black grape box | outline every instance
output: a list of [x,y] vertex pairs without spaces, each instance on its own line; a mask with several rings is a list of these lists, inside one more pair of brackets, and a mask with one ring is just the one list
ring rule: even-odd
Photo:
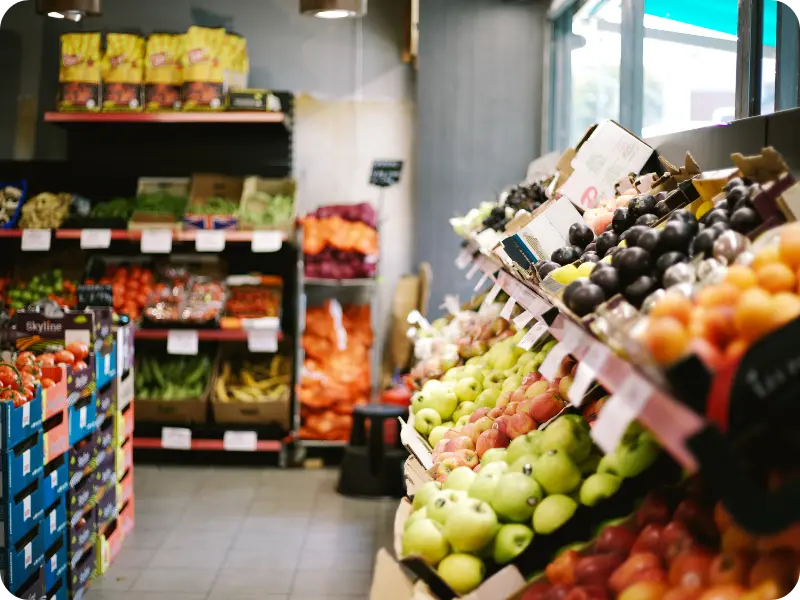
[[70,597],[74,599],[80,597],[84,597],[89,584],[93,580],[95,573],[97,560],[96,551],[96,547],[93,545],[85,551],[75,564],[74,562],[69,574],[69,585]]
[[71,445],[75,445],[95,431],[97,417],[95,396],[93,395],[80,398],[68,408],[69,428],[69,441]]
[[69,469],[70,485],[73,486],[78,483],[91,464],[92,459],[95,455],[97,450],[97,440],[95,435],[90,435],[73,446],[69,451]]

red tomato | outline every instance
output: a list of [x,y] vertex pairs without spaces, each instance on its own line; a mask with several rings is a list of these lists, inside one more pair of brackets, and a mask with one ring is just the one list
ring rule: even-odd
[[123,296],[125,293],[125,287],[124,285],[119,283],[115,283],[112,287],[112,292],[115,298],[118,296]]
[[19,368],[24,365],[36,363],[36,357],[32,352],[26,351],[19,354],[16,359],[16,366]]
[[19,368],[20,371],[23,376],[23,382],[26,375],[33,378],[34,380],[38,380],[41,376],[41,370],[38,366],[34,365],[24,365]]
[[41,379],[41,384],[43,389],[48,389],[53,387],[57,384],[51,379],[46,377]]
[[75,357],[73,353],[67,350],[59,350],[55,355],[54,359],[58,363],[62,363],[71,365],[75,363]]
[[99,280],[99,284],[102,285],[112,285],[112,278],[108,277],[104,277]]
[[136,303],[140,306],[144,306],[147,304],[148,296],[147,294],[141,293],[136,296]]
[[0,387],[7,388],[11,388],[15,390],[19,390],[20,380],[18,373],[9,365],[4,364],[0,366]]
[[140,287],[140,283],[138,279],[129,279],[126,283],[126,289],[128,294],[138,291]]
[[76,371],[87,369],[88,367],[87,363],[82,360],[79,360],[74,363],[73,368]]
[[39,361],[42,367],[51,367],[55,365],[54,355],[51,353],[46,353],[39,356]]
[[96,283],[94,279],[88,278],[83,282],[87,285],[93,285]]
[[138,314],[138,308],[135,302],[126,302],[122,309],[122,314],[125,314],[133,318]]
[[89,349],[87,343],[76,341],[69,344],[66,349],[73,354],[76,360],[83,360],[88,357],[89,353]]

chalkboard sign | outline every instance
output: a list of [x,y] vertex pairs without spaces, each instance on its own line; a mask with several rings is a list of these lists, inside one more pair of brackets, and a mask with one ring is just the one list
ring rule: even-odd
[[77,306],[79,310],[89,307],[96,307],[113,306],[113,295],[112,286],[108,285],[82,285],[77,285]]
[[403,165],[403,161],[374,161],[370,181],[371,185],[384,188],[394,186],[400,181],[400,177]]

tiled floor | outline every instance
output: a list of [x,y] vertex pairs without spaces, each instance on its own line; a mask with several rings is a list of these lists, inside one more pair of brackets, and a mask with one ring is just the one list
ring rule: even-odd
[[135,471],[136,527],[108,574],[94,584],[87,600],[311,600],[321,598],[332,600],[362,600],[368,597],[376,549],[391,545],[392,524],[397,502],[353,500],[335,494],[336,470],[307,471],[297,470],[137,466]]

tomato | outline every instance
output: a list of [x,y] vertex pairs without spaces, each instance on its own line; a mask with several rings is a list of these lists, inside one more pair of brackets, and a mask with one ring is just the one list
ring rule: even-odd
[[18,373],[9,365],[4,364],[0,366],[0,387],[7,388],[11,388],[15,390],[19,390],[20,380]]
[[74,363],[73,368],[76,371],[87,369],[88,367],[87,363],[82,360],[79,360]]
[[29,364],[36,364],[36,357],[32,352],[26,351],[19,354],[16,359],[16,366],[19,368],[24,365]]
[[46,377],[41,379],[41,384],[43,389],[48,389],[53,387],[57,384],[51,379]]
[[135,302],[126,302],[122,309],[122,313],[127,315],[133,317],[134,314],[138,313],[138,308]]
[[51,367],[55,365],[54,355],[51,353],[46,353],[39,356],[39,361],[42,367]]
[[125,293],[125,287],[124,285],[119,283],[115,283],[112,287],[112,292],[115,298],[118,296],[123,296]]
[[150,270],[147,270],[143,271],[140,277],[140,281],[144,284],[148,284],[152,283],[153,279],[153,274]]
[[140,286],[140,282],[136,279],[129,279],[126,284],[126,288],[128,295],[132,292],[138,292]]
[[73,353],[67,350],[59,350],[55,355],[54,359],[58,363],[62,363],[71,365],[76,361],[75,357]]
[[83,342],[79,341],[71,342],[67,347],[67,351],[71,352],[74,356],[76,360],[83,360],[88,357],[89,353],[89,349],[87,344]]
[[35,365],[23,365],[19,369],[23,376],[23,382],[25,379],[25,375],[31,376],[34,380],[38,380],[41,376],[41,368]]
[[104,277],[99,280],[99,284],[102,285],[112,285],[112,279],[109,277]]
[[0,391],[0,401],[8,402],[12,402],[15,408],[19,407],[26,403],[25,397],[18,392],[9,388],[7,388]]
[[137,295],[136,299],[136,303],[140,306],[144,306],[147,304],[148,296],[147,294],[141,293]]

